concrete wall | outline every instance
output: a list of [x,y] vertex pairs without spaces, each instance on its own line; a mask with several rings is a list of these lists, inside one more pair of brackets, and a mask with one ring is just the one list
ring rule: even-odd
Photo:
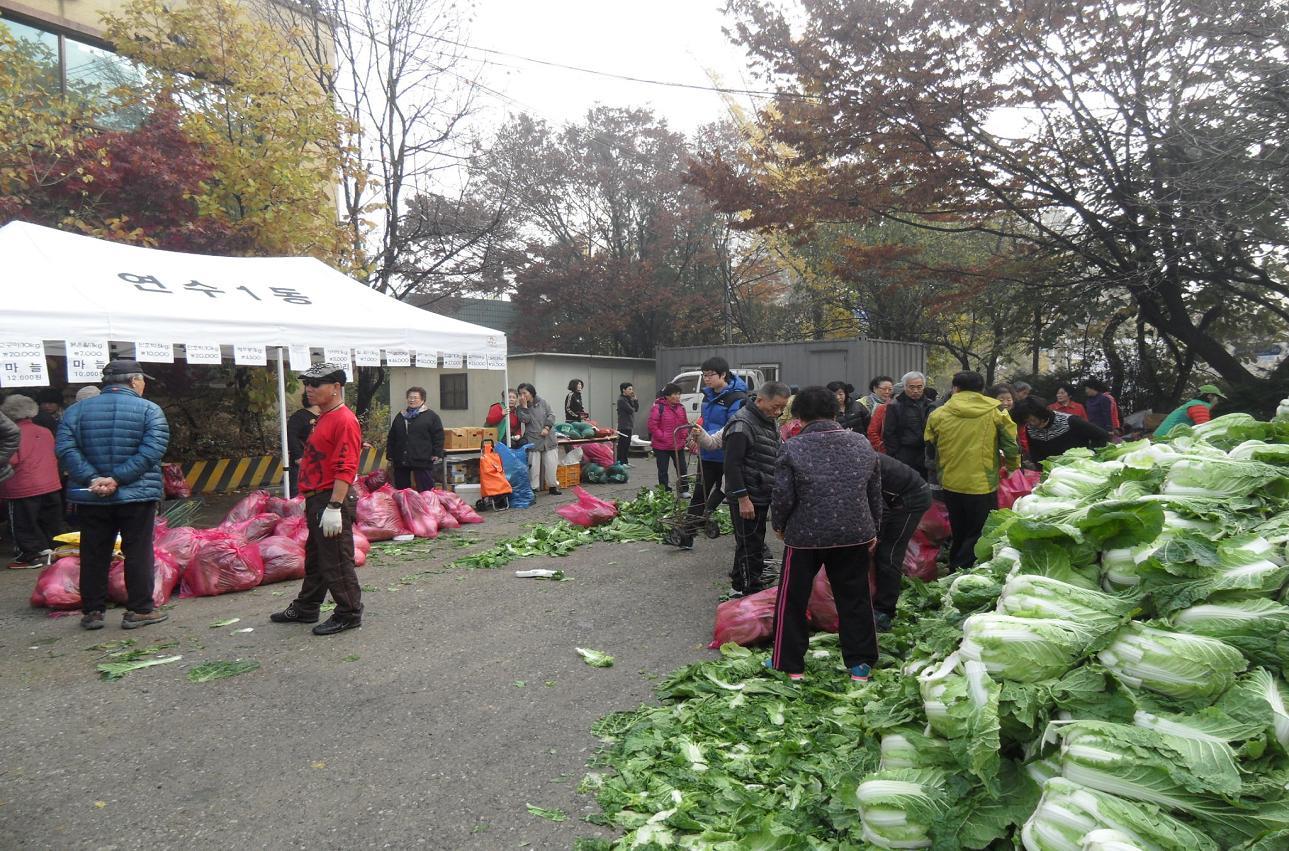
[[655,362],[650,359],[591,356],[551,353],[512,355],[508,358],[511,386],[526,382],[533,384],[541,397],[546,399],[555,412],[558,420],[563,421],[563,406],[569,380],[576,378],[584,381],[583,401],[592,418],[604,426],[616,426],[616,406],[620,382],[627,381],[635,385],[641,408],[635,419],[635,433],[643,437],[647,434],[646,421],[648,408],[660,387],[655,380]]
[[766,374],[766,378],[802,386],[827,383],[834,380],[843,380],[853,384],[858,392],[867,392],[868,380],[878,375],[891,375],[897,380],[907,371],[926,371],[927,347],[922,344],[878,340],[844,339],[840,340],[800,341],[674,348],[660,347],[657,353],[656,380],[660,386],[682,371],[697,369],[706,358],[716,355],[726,358],[732,367],[752,368],[770,366],[777,367],[777,375]]
[[[423,386],[427,392],[427,405],[441,416],[445,428],[477,426],[483,426],[489,405],[503,398],[505,373],[501,371],[405,367],[390,368],[388,380],[391,404],[391,416],[396,415],[404,406],[404,398],[410,386]],[[440,376],[446,374],[467,374],[467,400],[469,407],[465,410],[444,410],[441,405],[440,390]]]

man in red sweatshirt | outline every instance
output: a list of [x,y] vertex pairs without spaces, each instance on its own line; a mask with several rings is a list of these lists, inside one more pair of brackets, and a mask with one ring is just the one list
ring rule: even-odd
[[275,623],[318,623],[320,607],[328,591],[337,605],[329,620],[312,628],[315,635],[330,635],[361,626],[363,606],[355,570],[352,528],[357,500],[351,488],[358,469],[362,441],[361,430],[355,415],[344,403],[345,372],[339,365],[323,362],[300,374],[309,403],[321,410],[299,463],[299,493],[304,496],[308,529],[306,548],[305,577],[299,595],[285,610],[270,615]]

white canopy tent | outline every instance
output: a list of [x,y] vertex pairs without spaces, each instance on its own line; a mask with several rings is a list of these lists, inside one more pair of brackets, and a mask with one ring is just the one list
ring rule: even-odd
[[124,245],[16,221],[0,228],[0,388],[48,385],[43,354],[66,354],[70,383],[93,383],[110,354],[108,343],[132,345],[135,359],[145,363],[172,362],[180,356],[192,363],[218,363],[227,358],[244,365],[266,365],[271,348],[277,362],[283,461],[286,457],[285,369],[304,370],[318,349],[325,360],[340,360],[344,366],[439,366],[500,371],[504,399],[507,340],[501,332],[424,311],[378,293],[313,258],[249,258],[197,255]]

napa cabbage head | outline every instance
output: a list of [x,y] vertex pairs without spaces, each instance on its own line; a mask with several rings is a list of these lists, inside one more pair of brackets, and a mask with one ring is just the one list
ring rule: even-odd
[[1086,651],[1090,644],[1103,633],[1093,625],[1083,624],[1071,620],[1023,618],[993,613],[984,613],[969,616],[963,623],[963,639],[958,652],[963,659],[981,662],[990,674],[1004,680],[1030,682],[1057,677],[1066,672]]
[[1133,847],[1163,851],[1218,851],[1217,843],[1199,831],[1182,823],[1153,805],[1124,799],[1086,788],[1058,776],[1046,781],[1039,804],[1022,828],[1020,840],[1027,851],[1082,851],[1086,839],[1097,831],[1112,830],[1126,837]]
[[1238,650],[1217,639],[1159,629],[1134,622],[1121,627],[1113,639],[1098,655],[1098,659],[1122,683],[1132,688],[1143,688],[1181,701],[1210,701],[1225,692],[1235,681],[1235,676],[1246,668],[1247,663]]

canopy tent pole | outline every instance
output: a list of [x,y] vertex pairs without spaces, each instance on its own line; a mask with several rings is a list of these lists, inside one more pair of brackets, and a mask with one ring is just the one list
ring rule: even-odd
[[285,370],[283,353],[284,347],[277,346],[277,383],[280,429],[280,441],[282,480],[282,490],[284,498],[290,499],[295,495],[290,492],[289,463],[289,451],[287,427]]
[[510,424],[510,415],[508,393],[509,384],[508,375],[508,358],[506,364],[503,368],[503,386],[501,392],[501,403],[503,411],[503,415],[501,423],[499,423],[499,436],[503,430],[506,435],[504,442],[508,449],[512,445],[516,435],[509,434]]

